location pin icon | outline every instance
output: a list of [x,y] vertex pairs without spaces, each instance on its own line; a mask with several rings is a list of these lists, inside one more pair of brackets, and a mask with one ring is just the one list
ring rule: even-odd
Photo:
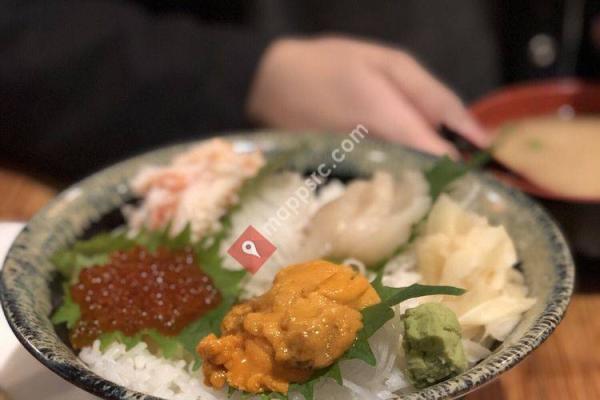
[[254,242],[250,240],[247,240],[242,243],[242,252],[246,254],[254,256],[258,258],[260,258],[260,256],[257,250],[256,246]]

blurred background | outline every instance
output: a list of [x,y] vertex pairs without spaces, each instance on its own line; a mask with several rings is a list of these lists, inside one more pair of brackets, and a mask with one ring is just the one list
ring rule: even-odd
[[[270,0],[222,1],[217,0],[135,1],[4,1],[0,1],[0,148],[3,163],[41,175],[63,185],[119,159],[159,145],[228,130],[262,127],[345,130],[369,119],[365,107],[352,110],[355,122],[343,115],[332,121],[324,121],[307,111],[301,100],[289,101],[291,97],[309,97],[327,113],[325,96],[349,98],[377,96],[352,87],[353,51],[339,51],[339,64],[320,74],[328,82],[347,79],[338,86],[300,94],[288,80],[318,81],[318,77],[305,76],[313,66],[332,64],[315,49],[301,49],[294,69],[276,61],[267,74],[267,95],[259,96],[255,119],[248,110],[248,98],[270,47],[283,38],[294,37],[308,39],[325,35],[353,37],[394,48],[413,57],[467,104],[501,87],[517,82],[563,76],[593,78],[600,74],[600,0],[489,1],[459,0],[449,2],[440,0],[306,1]],[[283,121],[260,110],[283,102],[286,108],[278,114],[290,113],[293,117]],[[389,123],[382,129],[384,138],[398,139],[403,131]],[[423,145],[418,147],[440,153],[440,147]],[[393,73],[404,74],[400,62]],[[271,93],[276,85],[284,94]]]

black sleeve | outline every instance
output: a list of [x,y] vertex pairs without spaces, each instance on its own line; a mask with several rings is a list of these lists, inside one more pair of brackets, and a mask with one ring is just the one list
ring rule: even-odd
[[22,163],[59,177],[71,179],[131,153],[161,144],[222,130],[243,128],[246,124],[243,109],[247,92],[260,57],[268,42],[268,38],[231,28],[201,24],[193,18],[179,15],[155,16],[127,2],[89,1],[84,0],[18,1],[4,3],[0,1],[0,157]]

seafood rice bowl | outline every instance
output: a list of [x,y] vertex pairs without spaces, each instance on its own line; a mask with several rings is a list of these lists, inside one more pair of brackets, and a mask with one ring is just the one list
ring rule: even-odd
[[[267,159],[258,148],[241,149],[225,139],[213,139],[187,149],[165,165],[144,165],[129,183],[137,198],[120,209],[125,224],[58,250],[51,259],[61,276],[62,297],[51,318],[58,329],[68,329],[68,344],[94,373],[124,387],[164,399],[200,400],[253,398],[262,399],[390,399],[453,378],[487,357],[515,328],[523,316],[538,300],[530,294],[520,270],[516,245],[506,229],[472,210],[467,194],[459,202],[453,194],[454,182],[469,171],[466,167],[443,158],[428,169],[377,170],[367,177],[341,177],[308,175],[289,168],[284,159]],[[247,266],[234,249],[249,241],[257,244],[245,256],[259,258],[265,242],[272,249],[256,268]],[[260,239],[244,240],[250,227]]]

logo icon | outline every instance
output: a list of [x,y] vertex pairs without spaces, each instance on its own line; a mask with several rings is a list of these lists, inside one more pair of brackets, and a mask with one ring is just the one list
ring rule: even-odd
[[253,274],[257,272],[276,250],[276,247],[257,230],[252,226],[250,225],[237,239],[228,250],[228,254],[241,264],[244,268]]

